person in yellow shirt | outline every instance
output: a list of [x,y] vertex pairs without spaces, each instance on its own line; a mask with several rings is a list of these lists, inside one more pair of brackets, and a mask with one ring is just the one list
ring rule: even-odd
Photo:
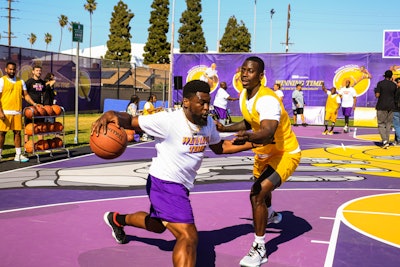
[[240,266],[257,266],[268,261],[265,246],[265,229],[267,223],[279,223],[282,219],[282,215],[272,209],[272,191],[282,185],[296,169],[300,162],[301,152],[297,138],[292,130],[289,116],[279,98],[272,89],[264,86],[261,82],[264,77],[264,63],[262,59],[254,56],[246,59],[241,68],[241,80],[244,88],[241,93],[239,103],[244,120],[230,125],[223,125],[217,122],[217,129],[221,132],[237,132],[234,140],[234,144],[246,146],[255,153],[253,170],[254,182],[250,193],[255,233],[255,239],[249,252],[240,262]]
[[[341,103],[341,98],[337,91],[335,87],[332,87],[329,91],[325,86],[323,82],[322,84],[322,90],[327,94],[327,98],[325,108],[325,116],[324,123],[325,129],[323,133],[321,134],[326,135],[333,135],[333,129],[334,129],[338,113],[339,108]],[[328,125],[330,120],[331,122],[331,127],[329,131],[328,130]]]
[[22,112],[22,101],[23,97],[29,104],[36,106],[37,105],[29,95],[27,89],[23,80],[15,77],[16,69],[16,63],[7,61],[5,71],[7,74],[0,78],[0,159],[4,145],[6,133],[11,130],[14,132],[14,142],[16,153],[14,161],[23,162],[29,161],[29,159],[22,154],[21,149]]
[[151,94],[148,99],[144,106],[143,111],[143,115],[147,115],[156,113],[157,112],[161,111],[164,109],[161,107],[155,108],[154,104],[156,103],[157,99],[156,95],[152,94]]

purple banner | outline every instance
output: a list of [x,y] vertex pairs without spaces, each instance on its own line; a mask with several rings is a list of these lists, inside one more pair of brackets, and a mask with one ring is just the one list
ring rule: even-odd
[[[183,85],[193,79],[204,79],[210,83],[212,100],[215,96],[220,81],[225,81],[228,86],[227,92],[233,97],[237,97],[242,89],[240,78],[240,68],[245,59],[250,56],[257,56],[263,59],[265,63],[265,78],[262,82],[271,89],[274,83],[280,83],[284,94],[284,105],[287,110],[291,112],[291,95],[297,84],[302,84],[306,106],[325,106],[326,96],[322,90],[322,81],[328,89],[334,86],[338,89],[344,85],[346,80],[350,80],[351,85],[355,88],[358,95],[357,106],[362,107],[374,107],[376,103],[374,89],[378,81],[382,80],[385,71],[391,69],[394,73],[394,78],[400,77],[400,59],[383,59],[381,53],[330,54],[322,53],[314,54],[174,54],[174,65],[173,76],[182,76]],[[233,115],[240,115],[238,101],[228,103],[228,107]],[[175,102],[182,102],[182,90],[175,90],[173,96]],[[207,80],[206,74],[215,75]]]

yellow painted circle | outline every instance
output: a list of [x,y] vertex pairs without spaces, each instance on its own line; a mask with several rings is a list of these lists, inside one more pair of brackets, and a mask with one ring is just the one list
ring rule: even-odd
[[396,245],[400,245],[400,193],[391,194],[375,195],[354,200],[349,203],[344,205],[342,211],[343,218],[346,220],[347,224],[360,231],[383,242],[388,242]]
[[370,78],[361,67],[353,65],[348,65],[350,66],[345,66],[339,69],[336,73],[334,77],[333,83],[335,87],[339,89],[340,88],[345,86],[347,80],[351,81],[350,82],[350,86],[354,87],[358,97],[362,95],[367,92],[370,86]]

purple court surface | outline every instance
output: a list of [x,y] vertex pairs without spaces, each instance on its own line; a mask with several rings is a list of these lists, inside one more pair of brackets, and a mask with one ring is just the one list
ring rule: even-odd
[[[36,164],[36,158],[31,158],[29,165],[19,164],[13,170],[4,166],[11,162],[0,162],[0,231],[0,266],[26,267],[47,266],[172,266],[173,236],[167,231],[161,234],[150,233],[140,229],[125,227],[129,242],[123,245],[117,244],[111,234],[111,230],[103,221],[103,212],[112,211],[127,213],[141,210],[148,211],[149,204],[144,188],[151,157],[155,156],[154,142],[131,143],[122,156],[113,160],[103,160],[90,153],[66,158],[61,157]],[[268,225],[266,234],[268,262],[261,266],[287,267],[298,266],[316,267],[325,266],[379,266],[390,267],[400,266],[400,146],[392,146],[387,149],[380,148],[377,128],[360,128],[344,134],[339,127],[333,136],[322,135],[322,127],[313,126],[305,127],[293,127],[299,139],[302,150],[301,164],[287,183],[273,193],[273,208],[283,214],[283,222]],[[199,237],[197,267],[226,267],[239,266],[240,259],[247,253],[254,238],[249,199],[249,190],[251,186],[252,152],[245,152],[234,155],[215,155],[208,150],[197,178],[196,185],[191,195]]]

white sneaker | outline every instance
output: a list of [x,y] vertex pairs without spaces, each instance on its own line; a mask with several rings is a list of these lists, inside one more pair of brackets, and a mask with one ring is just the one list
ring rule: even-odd
[[257,242],[253,242],[253,244],[249,252],[240,262],[240,266],[245,267],[258,267],[262,264],[267,262],[268,258],[267,260],[265,245],[256,243]]
[[272,212],[271,216],[269,216],[267,223],[268,224],[272,223],[277,224],[281,222],[282,220],[282,214],[274,211],[275,212]]
[[346,133],[348,133],[348,129],[349,131],[348,126],[344,126],[343,128],[343,132]]
[[21,154],[17,155],[15,155],[14,161],[20,162],[24,163],[29,161],[29,159],[23,155]]

